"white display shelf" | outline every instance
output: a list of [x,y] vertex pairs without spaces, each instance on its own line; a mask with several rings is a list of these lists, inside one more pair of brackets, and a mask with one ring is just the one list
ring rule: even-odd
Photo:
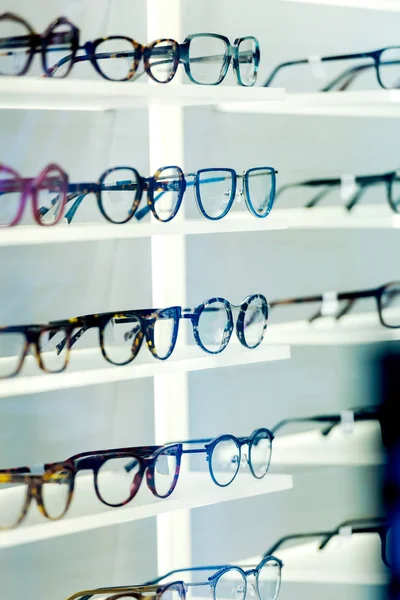
[[71,361],[63,373],[47,374],[40,370],[32,357],[27,357],[21,374],[13,378],[0,380],[0,398],[21,395],[26,395],[56,390],[123,381],[173,373],[185,372],[265,362],[290,358],[290,347],[286,345],[270,345],[266,339],[256,350],[249,350],[232,340],[227,348],[219,355],[207,354],[195,345],[176,347],[171,357],[164,362],[153,358],[146,347],[142,348],[138,356],[130,365],[122,366],[111,365],[102,356],[99,348],[84,350],[71,349]]
[[[293,485],[292,476],[267,474],[261,481],[245,473],[240,473],[231,485],[224,488],[216,486],[212,481],[208,472],[203,473],[185,472],[183,468],[176,488],[168,499],[159,499],[151,494],[144,480],[136,497],[126,507],[110,508],[100,502],[95,495],[92,475],[87,475],[76,478],[76,488],[70,509],[62,520],[52,522],[41,516],[33,502],[27,518],[21,526],[13,530],[0,532],[0,548],[5,548],[119,524],[150,517],[163,513],[184,509],[189,509],[291,489]],[[0,497],[8,492],[15,492],[15,487],[0,493]]]
[[322,5],[326,5],[343,8],[355,8],[386,11],[400,11],[400,0],[280,0],[283,1],[287,1],[299,3],[308,3]]
[[[389,571],[384,564],[381,558],[381,543],[378,534],[354,534],[348,537],[344,535],[334,536],[323,550],[318,549],[322,538],[287,548],[283,547],[275,552],[276,556],[282,560],[284,564],[282,575],[283,582],[371,585],[383,585],[389,582]],[[252,557],[238,563],[242,565],[257,565],[261,557]]]
[[115,225],[108,223],[96,223],[67,225],[59,224],[53,227],[41,227],[36,225],[0,229],[0,246],[15,246],[87,241],[125,239],[130,239],[148,237],[155,235],[193,235],[276,230],[288,228],[284,218],[280,217],[275,219],[271,216],[264,219],[258,219],[247,213],[241,212],[232,214],[217,222],[204,219],[182,221],[177,219],[167,223],[156,222],[145,224],[132,223],[124,225]]
[[396,215],[384,204],[357,207],[350,213],[340,206],[328,207],[289,209],[276,208],[266,219],[258,219],[244,211],[232,213],[217,223],[206,219],[188,220],[183,221],[179,220],[163,223],[156,222],[141,224],[135,223],[123,225],[113,225],[109,223],[95,223],[66,225],[60,224],[53,227],[42,227],[34,225],[0,229],[0,247],[108,240],[142,238],[157,235],[194,235],[241,232],[255,232],[294,229],[383,229],[400,228],[400,215]]
[[97,80],[75,80],[71,78],[62,80],[27,77],[0,77],[0,109],[74,110],[89,111],[101,111],[113,109],[130,109],[162,104],[171,104],[183,106],[212,105],[223,102],[281,101],[285,95],[285,90],[281,88],[248,88],[240,86],[202,86],[191,84],[150,85],[143,83],[101,81]]
[[305,465],[309,466],[334,465],[352,465],[357,466],[380,465],[385,463],[385,454],[382,442],[381,431],[379,423],[374,421],[355,422],[352,431],[347,433],[342,426],[338,425],[327,436],[323,436],[319,430],[310,431],[287,435],[277,436],[273,442],[273,451],[272,455],[273,465]]
[[[296,321],[269,325],[267,329],[268,343],[282,343],[292,345],[340,345],[382,342],[400,340],[400,329],[391,329],[380,325],[378,314],[366,312],[361,314],[347,315],[338,320],[331,317],[320,318],[311,323],[304,321]],[[272,310],[270,320],[273,321]]]
[[304,115],[378,117],[400,117],[400,90],[378,90],[320,92],[312,93],[288,93],[283,101],[275,102],[255,102],[251,104],[242,102],[222,103],[217,106],[218,110],[231,113],[259,114]]

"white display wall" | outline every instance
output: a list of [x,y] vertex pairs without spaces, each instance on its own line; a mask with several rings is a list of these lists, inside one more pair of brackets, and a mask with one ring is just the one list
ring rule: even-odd
[[[153,376],[58,389],[56,383],[47,391],[20,393],[13,383],[0,382],[0,451],[3,468],[61,460],[83,450],[154,444],[162,417],[166,420],[165,432],[184,431],[193,438],[229,433],[246,435],[259,426],[272,428],[282,418],[338,411],[376,402],[369,362],[377,344],[332,344],[328,330],[323,346],[291,344],[290,361],[287,345],[270,344],[267,331],[261,358],[248,359],[251,364],[241,364],[242,358],[218,358],[188,375],[188,406],[188,425],[172,400],[173,388],[165,390],[165,414],[155,414],[155,391]],[[277,465],[272,471],[295,475],[293,489],[215,504],[191,510],[189,532],[187,514],[172,514],[161,544],[155,516],[28,543],[0,547],[0,574],[4,598],[15,600],[25,597],[62,600],[77,590],[104,585],[139,584],[155,576],[164,563],[176,568],[192,565],[231,563],[261,554],[278,538],[288,533],[331,528],[348,518],[379,513],[381,467],[332,464],[300,469]],[[269,299],[377,286],[397,278],[398,234],[380,189],[371,200],[381,204],[385,227],[366,227],[361,211],[343,217],[344,226],[270,230],[267,221],[255,231],[221,233],[224,222],[207,225],[212,234],[185,236],[185,294],[171,276],[164,284],[172,304],[195,305],[212,296],[223,296],[235,304],[250,293],[261,292]],[[372,109],[369,105],[372,91],[356,98],[351,92],[340,108],[327,107],[326,95],[319,101],[327,115],[301,114],[302,109],[275,107],[276,114],[249,114],[222,110],[218,88],[209,90],[209,105],[184,108],[183,151],[185,173],[204,167],[231,167],[241,171],[252,166],[271,165],[279,171],[278,184],[310,178],[390,171],[398,166],[400,123],[399,97],[382,95]],[[26,245],[15,243],[0,248],[1,324],[41,322],[95,312],[153,306],[157,263],[153,237],[129,238]],[[398,43],[399,12],[359,9],[286,1],[182,0],[181,36],[196,32],[219,32],[232,39],[249,34],[259,37],[261,49],[260,84],[277,63],[294,58],[368,50]],[[26,95],[26,110],[0,110],[1,160],[27,176],[34,176],[48,162],[60,163],[74,181],[95,181],[108,166],[130,164],[147,177],[151,163],[150,116],[146,107],[94,112],[83,98],[84,110],[33,110]],[[148,40],[147,6],[144,0],[59,0],[47,1],[0,0],[0,13],[10,11],[20,14],[41,32],[55,16],[66,15],[80,27],[83,41],[111,34],[126,35],[144,43]],[[359,576],[347,584],[332,570],[324,581],[300,583],[286,576],[283,567],[281,597],[364,599],[378,598],[385,588]],[[290,69],[276,84],[290,91],[304,91],[309,77]],[[80,212],[79,221],[102,221],[93,198]],[[90,67],[77,66],[68,79],[99,80]],[[198,217],[190,190],[184,198],[185,214],[190,220]],[[171,139],[171,165],[179,149],[179,139]],[[159,36],[173,37],[168,22],[159,27]],[[291,197],[276,203],[275,209],[293,206]],[[244,497],[248,481],[244,476],[236,497]],[[226,92],[225,102],[239,94],[236,86]],[[220,88],[236,84],[230,75]],[[178,374],[179,396],[186,383]],[[191,84],[193,97],[204,93]],[[153,14],[155,0],[149,0],[149,16]],[[376,82],[364,79],[376,94]],[[164,549],[169,540],[171,553]]]

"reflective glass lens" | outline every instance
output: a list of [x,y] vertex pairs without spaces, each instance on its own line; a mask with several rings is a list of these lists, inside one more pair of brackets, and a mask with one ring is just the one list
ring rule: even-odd
[[50,68],[50,76],[57,78],[61,78],[66,76],[71,68],[75,50],[78,40],[73,28],[70,23],[59,23],[50,30],[44,42],[44,55],[45,69],[47,72]]
[[245,343],[250,348],[255,348],[260,344],[263,338],[267,321],[268,312],[267,301],[263,296],[255,296],[249,303],[244,315],[243,332]]
[[12,332],[9,333],[0,331],[0,378],[8,377],[14,375],[18,368],[23,355],[25,351],[26,339],[24,333]]
[[97,485],[98,493],[102,501],[111,506],[120,506],[132,499],[137,492],[142,479],[141,468],[141,464],[138,459],[131,456],[109,458],[100,468],[97,474]]
[[59,519],[64,515],[69,505],[70,497],[70,492],[72,485],[72,480],[73,476],[70,470],[60,468],[60,470],[53,472],[49,476],[45,475],[45,479],[42,485],[42,497],[43,503],[46,513],[50,519]]
[[23,24],[8,18],[0,18],[0,75],[18,75],[22,74],[26,67],[30,56],[30,30]]
[[380,57],[379,72],[380,79],[383,86],[388,89],[398,89],[400,86],[400,47],[392,47],[394,48],[389,48],[382,53]]
[[235,440],[231,438],[224,438],[214,446],[209,464],[214,478],[217,483],[222,486],[227,486],[233,481],[240,467],[241,454],[239,446]]
[[124,37],[111,37],[98,44],[95,50],[95,60],[98,67],[104,77],[110,80],[117,81],[122,81],[130,79],[135,74],[139,58],[138,53],[132,40]]
[[400,173],[396,173],[395,177],[392,181],[390,187],[390,194],[389,201],[392,208],[395,212],[400,213]]
[[269,560],[264,565],[259,572],[258,579],[258,586],[260,598],[262,600],[276,600],[279,594],[281,579],[281,568],[279,563],[275,560]]
[[268,215],[272,208],[275,194],[275,173],[273,169],[263,168],[256,168],[247,170],[245,183],[246,187],[248,201],[256,217],[264,217]]
[[159,497],[167,497],[174,486],[174,479],[177,472],[178,458],[178,454],[180,451],[180,447],[176,445],[166,448],[158,454],[155,462],[154,475],[154,486]]
[[118,365],[123,365],[129,363],[136,355],[140,348],[143,337],[141,321],[138,315],[131,313],[125,313],[120,315],[116,314],[104,325],[102,333],[103,349],[104,354],[111,363]]
[[35,191],[36,212],[35,217],[40,224],[50,226],[55,224],[62,218],[68,189],[68,176],[56,166],[50,166],[44,170],[37,180]]
[[215,586],[215,600],[244,600],[246,595],[246,579],[242,572],[235,568],[231,568],[223,573],[218,579]]
[[129,220],[133,215],[141,199],[142,189],[138,174],[136,170],[128,168],[120,168],[108,171],[103,177],[100,182],[100,201],[102,209],[108,219],[114,223],[123,223]]
[[4,482],[5,476],[0,473],[0,529],[7,529],[16,526],[20,519],[24,509],[27,498],[28,490],[28,486],[26,483],[18,482]]
[[5,169],[0,166],[0,226],[9,226],[18,218],[21,206],[23,194],[23,182],[17,175],[12,172]]
[[269,468],[271,458],[272,446],[272,441],[270,436],[266,430],[260,430],[254,437],[250,445],[249,452],[249,460],[252,471],[255,477],[262,478],[267,472]]
[[149,71],[155,80],[160,83],[165,83],[171,80],[176,71],[179,60],[179,46],[175,41],[166,39],[153,44],[149,49],[147,57]]
[[222,79],[226,65],[228,54],[228,45],[225,40],[204,34],[200,36],[195,37],[190,40],[189,51],[189,67],[191,76],[196,83],[201,84],[206,84],[210,85],[219,83]]
[[174,338],[176,334],[177,318],[176,313],[167,309],[160,312],[154,322],[153,333],[155,354],[158,358],[163,359],[167,358],[171,350],[172,346],[175,342]]
[[385,325],[389,327],[400,327],[400,282],[395,282],[386,286],[381,298],[380,307],[382,320]]
[[209,353],[217,353],[223,350],[228,342],[231,334],[231,326],[232,320],[230,314],[230,309],[223,303],[219,301],[210,301],[205,304],[199,316],[198,323],[198,335],[203,346]]
[[251,37],[247,37],[240,42],[238,48],[238,57],[240,78],[243,86],[252,86],[256,82],[258,61],[256,40]]
[[62,371],[67,366],[70,341],[70,333],[65,329],[56,328],[52,329],[50,328],[40,333],[39,342],[38,342],[41,361],[45,370],[54,373]]
[[152,192],[153,196],[153,209],[159,220],[164,221],[168,221],[174,217],[182,198],[184,181],[182,171],[177,167],[165,167],[156,172],[153,179],[154,183],[154,188]]
[[200,210],[208,219],[218,219],[223,217],[229,210],[236,193],[236,179],[233,171],[225,169],[204,169],[197,172],[195,187],[196,197]]
[[393,559],[392,561],[393,551],[393,546],[394,540],[392,534],[392,527],[389,527],[386,533],[383,538],[383,544],[384,542],[385,546],[383,549],[383,559],[385,563],[389,567],[393,565]]

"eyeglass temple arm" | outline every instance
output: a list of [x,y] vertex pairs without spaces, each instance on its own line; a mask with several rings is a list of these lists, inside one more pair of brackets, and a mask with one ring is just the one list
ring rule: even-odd
[[262,558],[266,558],[270,555],[275,555],[277,549],[284,545],[287,541],[299,539],[305,539],[324,536],[324,537],[330,535],[332,532],[323,532],[319,531],[317,532],[303,533],[295,534],[291,534],[283,537],[277,540],[273,546],[272,546],[264,553]]
[[[143,585],[151,585],[156,584],[167,578],[171,576],[179,573],[196,572],[201,572],[206,571],[217,570],[225,567],[229,565],[213,565],[211,566],[203,566],[172,570],[165,574],[147,582]],[[196,585],[204,585],[204,583],[193,584]]]
[[[112,595],[121,593],[126,592],[126,593],[135,594],[135,597],[140,598],[144,600],[152,598],[145,595],[143,588],[146,584],[142,586],[129,586],[111,587],[99,588],[91,590],[85,590],[78,592],[67,598],[67,600],[89,600],[95,596],[101,594],[112,594]],[[158,586],[153,589],[155,590],[149,589],[145,591],[147,592],[153,591],[157,592]],[[113,596],[111,596],[106,600],[110,600]]]
[[[324,549],[331,539],[335,536],[340,534],[342,529],[347,527],[351,527],[351,533],[359,534],[366,533],[370,533],[375,531],[379,528],[387,523],[386,519],[379,517],[367,517],[361,518],[350,519],[343,522],[334,530],[328,534],[327,534],[325,539],[320,543],[319,550]],[[370,523],[370,525],[362,527],[362,523]]]
[[[23,48],[29,52],[32,52],[32,41],[35,43],[34,52],[42,52],[41,44],[43,39],[41,35],[36,33],[27,35],[7,37],[0,39],[0,55],[4,54],[1,51],[4,49],[14,49]],[[71,40],[71,32],[56,32],[46,37],[46,51],[59,51],[64,48],[54,48],[48,46],[51,44],[56,44],[69,43]]]
[[[279,305],[286,305],[307,303],[318,302],[323,302],[324,298],[323,295],[315,295],[317,296],[312,296],[296,297],[292,298],[275,300],[270,302],[269,305],[272,308]],[[380,288],[373,288],[375,289],[362,290],[358,291],[346,292],[339,292],[337,295],[337,300],[355,300],[363,298],[375,297]]]
[[[91,56],[86,53],[86,54],[75,56],[71,54],[62,58],[56,63],[47,69],[47,70],[42,77],[52,77],[56,71],[66,64],[72,61],[74,65],[75,64],[80,62],[84,62],[91,61]],[[135,57],[135,52],[121,51],[119,52],[95,53],[95,59],[124,58],[128,58]],[[86,50],[85,46],[77,48],[79,50]]]

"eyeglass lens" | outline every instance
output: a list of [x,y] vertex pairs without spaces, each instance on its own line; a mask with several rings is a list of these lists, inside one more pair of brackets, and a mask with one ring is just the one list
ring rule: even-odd
[[102,209],[109,220],[115,223],[123,223],[130,219],[137,207],[137,203],[141,196],[141,187],[138,174],[135,170],[128,168],[119,168],[108,171],[102,178],[100,184],[100,200]]
[[29,60],[31,51],[30,46],[30,39],[31,35],[29,29],[23,24],[11,19],[0,19],[0,75],[12,76],[21,74],[25,69]]
[[104,77],[113,81],[123,81],[129,79],[134,75],[137,58],[137,52],[132,40],[124,37],[110,37],[97,45],[95,49],[94,59],[98,68]]
[[400,47],[396,47],[394,48],[389,48],[380,54],[379,67],[379,76],[382,84],[385,88],[392,89],[396,89],[400,87]]
[[0,529],[6,529],[14,527],[20,519],[27,499],[28,489],[29,489],[27,484],[22,482],[12,482],[2,483],[0,479]]
[[400,282],[395,282],[386,286],[381,297],[380,307],[382,320],[385,325],[391,327],[400,327]]
[[183,190],[183,177],[180,171],[175,167],[163,167],[153,177],[154,184],[153,197],[153,201],[154,211],[160,221],[169,221],[174,215],[182,198]]
[[228,570],[219,577],[215,587],[215,596],[216,600],[244,600],[246,596],[246,579],[242,572],[235,568],[233,568]]
[[198,332],[200,340],[206,350],[213,353],[217,353],[225,347],[227,338],[229,334],[231,318],[229,308],[223,303],[219,301],[213,301],[205,304],[199,316],[198,323]]
[[281,580],[281,569],[279,563],[274,560],[268,560],[261,569],[258,576],[258,587],[260,598],[262,600],[275,600],[277,597],[279,592]]
[[196,83],[212,85],[217,83],[221,80],[226,62],[228,47],[226,43],[223,39],[205,35],[195,37],[191,39],[188,52],[189,56],[189,66],[191,76]]
[[241,453],[239,445],[234,439],[226,438],[218,442],[214,447],[211,456],[209,465],[213,476],[218,485],[225,486],[229,485],[233,480],[238,472],[240,465],[241,457]]
[[238,47],[238,66],[242,84],[249,87],[255,83],[257,76],[256,53],[256,41],[252,38],[246,38],[241,41]]
[[56,25],[49,31],[43,44],[44,48],[44,63],[45,71],[52,70],[56,64],[58,68],[52,73],[52,77],[64,77],[68,72],[71,67],[71,61],[73,58],[73,45],[74,41],[73,32],[73,27],[68,23],[60,23]]

